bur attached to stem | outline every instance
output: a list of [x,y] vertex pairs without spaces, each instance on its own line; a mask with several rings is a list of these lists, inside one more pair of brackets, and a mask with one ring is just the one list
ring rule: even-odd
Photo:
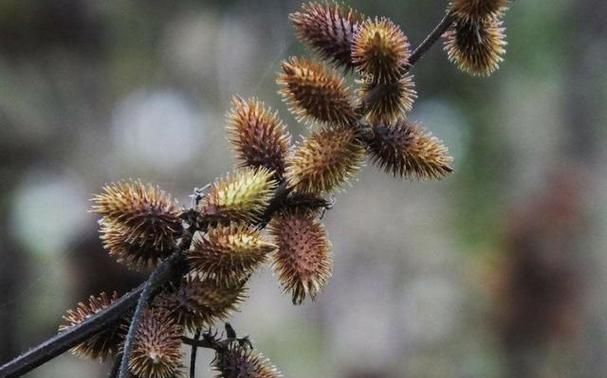
[[354,177],[362,165],[365,155],[364,148],[357,139],[355,130],[347,128],[339,128],[335,129],[323,129],[316,131],[297,146],[288,160],[286,176],[288,184],[296,191],[306,193],[314,193],[333,192]]
[[232,102],[232,107],[227,116],[228,120],[227,134],[241,166],[246,167],[258,168],[262,167],[274,172],[277,178],[281,178],[284,172],[286,155],[290,146],[290,137],[285,125],[278,116],[277,112],[274,112],[262,102],[254,98],[245,100],[239,97],[235,97]]
[[280,93],[294,115],[302,122],[317,122],[323,124],[348,126],[357,120],[350,96],[349,88],[345,84],[344,79],[337,72],[317,63],[307,59],[293,57],[282,63],[282,72],[278,77],[277,82],[281,88]]
[[299,11],[292,13],[289,17],[294,27],[297,38],[304,44],[316,52],[324,59],[332,62],[339,67],[343,67],[349,70],[354,68],[351,56],[351,46],[353,37],[362,21],[363,17],[359,12],[341,4],[328,2],[328,3],[311,2],[302,5]]
[[301,304],[306,297],[314,298],[326,284],[332,273],[333,262],[331,248],[324,226],[320,223],[314,214],[301,212],[287,212],[273,218],[269,226],[270,231],[278,248],[272,257],[272,267],[285,291],[291,293],[293,304]]

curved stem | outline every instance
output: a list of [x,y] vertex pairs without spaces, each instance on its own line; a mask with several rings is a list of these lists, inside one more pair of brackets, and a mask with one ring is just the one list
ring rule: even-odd
[[148,303],[152,296],[153,291],[167,281],[167,277],[169,278],[174,277],[173,268],[185,260],[184,256],[180,248],[168,258],[161,263],[151,274],[144,284],[143,289],[138,299],[137,305],[132,319],[129,328],[122,354],[118,378],[128,378],[129,374],[128,365],[133,348],[136,332],[143,317],[144,311],[147,307]]
[[455,18],[448,12],[443,18],[427,36],[417,47],[412,53],[409,58],[408,63],[408,67],[414,66],[426,53],[438,40],[453,23]]

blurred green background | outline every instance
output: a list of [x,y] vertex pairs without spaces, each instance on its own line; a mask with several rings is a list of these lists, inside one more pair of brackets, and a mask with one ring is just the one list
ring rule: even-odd
[[[607,370],[607,180],[606,117],[607,2],[595,0],[516,1],[504,21],[508,31],[508,53],[501,69],[489,79],[472,78],[455,70],[438,44],[414,69],[419,98],[410,119],[419,120],[446,143],[455,158],[456,173],[441,182],[417,182],[392,178],[369,165],[350,189],[337,195],[337,205],[325,218],[335,251],[335,276],[317,301],[294,308],[266,268],[252,279],[251,297],[232,323],[290,377],[604,377]],[[142,280],[112,261],[101,249],[87,199],[105,183],[124,178],[137,178],[160,185],[187,205],[192,188],[207,184],[234,164],[224,133],[224,114],[233,95],[258,96],[279,111],[295,135],[306,130],[292,119],[277,95],[274,80],[281,58],[308,53],[296,42],[286,15],[300,7],[301,1],[182,1],[2,0],[0,8],[0,363],[54,334],[65,308],[101,290],[126,291]],[[443,15],[445,0],[363,0],[349,3],[370,16],[385,15],[400,24],[412,43],[416,45]],[[27,376],[34,377],[104,377],[108,367],[65,354]],[[213,376],[206,364],[212,355],[200,353],[199,377]]]

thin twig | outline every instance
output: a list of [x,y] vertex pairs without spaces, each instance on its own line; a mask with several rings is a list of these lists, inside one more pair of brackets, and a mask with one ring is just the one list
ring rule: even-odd
[[194,345],[198,348],[215,349],[215,346],[204,339],[198,339],[198,340],[191,338],[183,336],[182,339],[182,343],[187,345],[194,346]]
[[[191,344],[190,365],[189,370],[190,378],[195,378],[196,366],[197,352],[198,346],[194,344],[192,346]],[[197,330],[194,335],[193,339],[197,341],[200,339],[201,331]]]
[[448,12],[443,18],[436,26],[427,36],[417,47],[410,56],[408,60],[408,67],[414,66],[438,40],[453,23],[455,18]]
[[133,349],[136,332],[143,317],[144,311],[147,307],[148,303],[152,296],[154,290],[167,281],[163,278],[167,276],[167,273],[172,272],[174,266],[184,259],[182,250],[178,249],[168,258],[163,261],[151,274],[145,283],[142,291],[139,297],[135,311],[130,324],[128,333],[125,340],[118,378],[128,378],[129,374],[128,365],[131,353]]
[[120,318],[135,305],[140,294],[143,289],[143,284],[139,287],[123,296],[106,309],[97,313],[81,323],[65,331],[58,334],[26,352],[11,361],[0,367],[0,377],[18,377],[30,371],[63,353],[73,347],[86,340],[91,336],[104,328],[109,324],[114,322]]

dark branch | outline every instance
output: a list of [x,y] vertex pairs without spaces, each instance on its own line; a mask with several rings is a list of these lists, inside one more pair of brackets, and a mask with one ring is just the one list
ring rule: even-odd
[[[137,303],[136,309],[130,324],[123,351],[118,378],[128,378],[128,364],[134,344],[135,335],[143,316],[145,310],[152,296],[154,290],[158,288],[169,280],[175,277],[175,268],[180,265],[184,265],[185,259],[184,255],[181,249],[177,249],[172,255],[160,263],[156,269],[151,274],[145,283]],[[179,271],[180,274],[185,270],[185,266]]]
[[455,18],[448,12],[432,31],[418,46],[412,53],[408,61],[408,68],[414,66],[438,40],[453,23]]
[[[191,346],[190,363],[189,372],[190,378],[195,378],[196,367],[196,363],[198,346],[194,344],[194,345]],[[197,330],[194,336],[193,340],[197,341],[200,339],[201,331]]]
[[103,329],[106,325],[114,322],[122,317],[126,313],[136,304],[137,300],[143,289],[143,284],[139,287],[123,296],[106,309],[96,314],[80,324],[60,333],[28,351],[6,364],[0,367],[0,377],[18,377],[30,371],[61,354],[73,347],[86,340],[91,336]]

